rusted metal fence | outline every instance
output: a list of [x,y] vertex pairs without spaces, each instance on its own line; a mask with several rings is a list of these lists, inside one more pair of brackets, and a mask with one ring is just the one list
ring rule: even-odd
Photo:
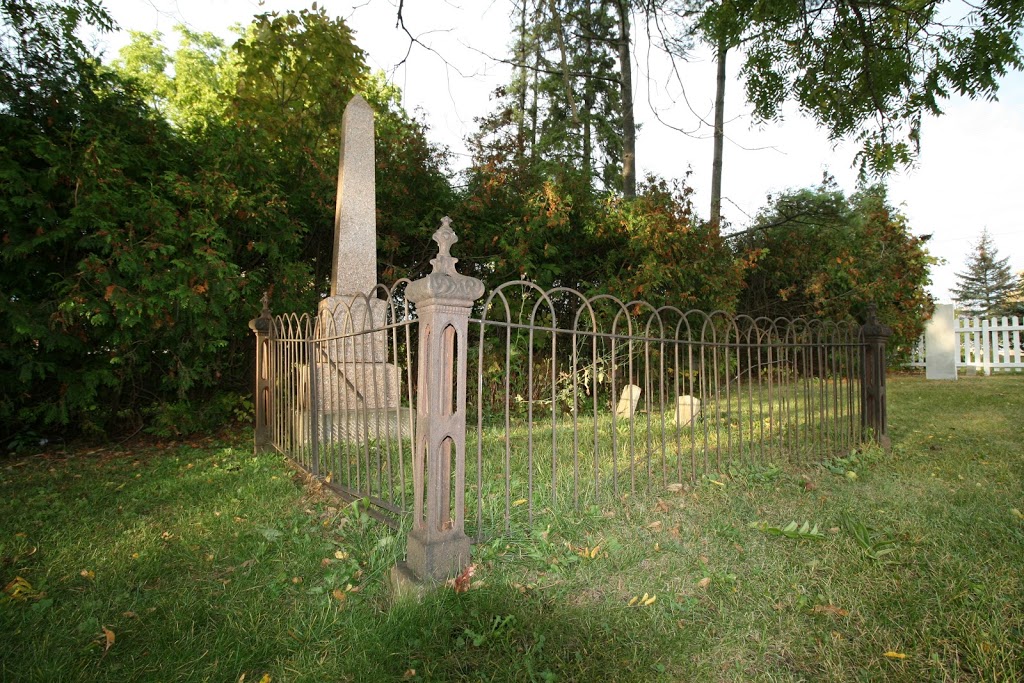
[[410,514],[409,565],[418,578],[440,579],[468,563],[469,541],[531,527],[542,516],[572,507],[599,505],[630,492],[661,490],[672,483],[789,462],[816,462],[844,453],[869,438],[885,442],[885,341],[891,332],[870,313],[866,323],[754,318],[663,307],[560,288],[545,291],[526,281],[507,282],[483,297],[483,283],[457,273],[448,250],[457,239],[446,221],[434,236],[441,248],[431,276],[353,300],[344,310],[321,311],[318,316],[272,316],[267,308],[251,323],[257,338],[257,448],[274,448],[347,498],[368,498],[387,522]]
[[860,325],[812,320],[762,319],[625,302],[607,295],[589,296],[563,287],[544,292],[530,282],[505,283],[488,294],[479,317],[471,321],[475,384],[470,410],[471,440],[476,452],[468,476],[475,495],[474,533],[478,539],[499,529],[533,525],[536,513],[594,504],[631,492],[661,490],[670,484],[721,473],[791,462],[817,462],[847,451],[879,429],[863,412],[867,399],[879,392],[863,383],[869,344]]
[[415,428],[412,378],[415,371],[417,323],[414,307],[405,296],[406,280],[391,288],[379,287],[371,295],[352,299],[331,309],[323,308],[316,316],[289,314],[272,316],[265,304],[263,314],[250,325],[257,334],[257,367],[256,434],[257,448],[273,449],[288,456],[294,464],[320,480],[346,499],[369,499],[379,517],[393,524],[409,509],[411,486],[409,475],[411,443]]

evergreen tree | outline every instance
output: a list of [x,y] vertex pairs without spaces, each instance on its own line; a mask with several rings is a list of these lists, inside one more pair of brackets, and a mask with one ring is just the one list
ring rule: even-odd
[[980,238],[974,246],[974,253],[968,257],[966,271],[957,273],[958,286],[951,291],[961,313],[974,316],[994,317],[1011,314],[1011,310],[1014,306],[1011,300],[1020,287],[1020,283],[1014,276],[1009,265],[1009,257],[1000,259],[995,245],[986,229],[982,231]]

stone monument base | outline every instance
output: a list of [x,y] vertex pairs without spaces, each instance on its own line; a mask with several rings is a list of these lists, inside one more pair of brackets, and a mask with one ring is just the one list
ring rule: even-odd
[[415,412],[407,407],[365,410],[338,410],[322,413],[320,417],[321,431],[321,439],[339,442],[350,442],[363,443],[364,441],[412,439],[412,431],[415,424]]
[[374,410],[384,410],[397,407],[400,401],[400,369],[394,364],[382,362],[376,363],[342,363],[330,361],[317,363],[317,376],[320,383],[317,389],[319,411],[325,413],[337,411]]
[[[324,411],[319,414],[317,437],[321,448],[330,442],[361,443],[388,440],[412,439],[415,422],[415,412],[407,407],[370,410],[344,410]],[[295,446],[308,446],[310,414],[304,408],[292,411],[293,440]]]

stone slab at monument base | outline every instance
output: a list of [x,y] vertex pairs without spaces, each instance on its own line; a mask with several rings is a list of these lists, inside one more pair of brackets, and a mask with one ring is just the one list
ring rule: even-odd
[[365,408],[371,410],[398,407],[400,399],[400,369],[394,364],[381,362],[377,363],[342,363],[341,362],[318,362],[316,370],[320,383],[318,387],[319,409],[323,412],[330,412],[336,410],[353,410]]
[[407,565],[420,580],[429,583],[441,583],[458,574],[470,561],[470,540],[463,531],[454,529],[430,533],[424,529],[415,529],[409,533],[407,543]]
[[[416,413],[408,407],[398,407],[373,410],[336,410],[320,413],[317,436],[321,446],[329,442],[340,443],[355,443],[359,444],[386,439],[392,441],[412,439]],[[292,412],[292,432],[295,442],[294,447],[308,446],[308,441],[310,414],[305,410],[299,409]]]
[[321,418],[321,437],[336,442],[349,442],[362,443],[366,441],[412,439],[415,414],[410,408],[404,407],[367,410],[338,410],[322,413]]

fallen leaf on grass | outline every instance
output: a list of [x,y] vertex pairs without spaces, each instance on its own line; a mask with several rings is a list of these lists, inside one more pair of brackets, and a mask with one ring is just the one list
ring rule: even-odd
[[685,485],[681,483],[672,483],[667,486],[667,490],[670,492],[677,493],[682,491]]
[[87,570],[83,569],[80,573],[80,576],[90,581],[95,579],[95,572],[91,570]]
[[653,605],[656,600],[656,596],[652,596],[645,592],[642,596],[635,596],[628,601],[628,606],[636,606],[640,607]]
[[704,577],[697,583],[698,587],[702,588],[702,589],[706,588],[710,585],[711,581],[711,577]]
[[339,603],[344,604],[347,598],[347,594],[339,588],[335,588],[331,594]]
[[1024,514],[1017,508],[1012,508],[1011,511],[1012,514],[1019,519],[1024,519]]
[[670,512],[671,506],[663,500],[659,498],[656,507],[656,511],[664,513]]
[[892,659],[898,659],[902,660],[907,658],[906,654],[894,651],[888,651],[884,653],[885,657]]
[[411,668],[405,671],[403,675],[402,680],[410,680],[416,676],[416,670]]
[[104,652],[108,651],[113,645],[115,641],[115,633],[111,630],[104,626],[101,626],[102,630],[104,634],[105,642]]
[[826,605],[815,605],[812,610],[813,613],[818,614],[826,614],[834,616],[845,617],[849,615],[849,611],[830,604]]
[[471,586],[471,580],[475,572],[476,567],[475,564],[468,564],[460,574],[449,582],[455,592],[460,593],[467,592]]
[[43,597],[44,593],[35,590],[27,580],[20,576],[16,576],[13,580],[8,583],[2,591],[13,600],[20,600],[37,599]]
[[662,526],[662,521],[655,521],[647,525],[647,528],[653,531],[660,531]]
[[601,546],[600,542],[592,548],[588,546],[576,547],[569,545],[570,549],[574,550],[577,555],[585,559],[595,559],[600,551]]

